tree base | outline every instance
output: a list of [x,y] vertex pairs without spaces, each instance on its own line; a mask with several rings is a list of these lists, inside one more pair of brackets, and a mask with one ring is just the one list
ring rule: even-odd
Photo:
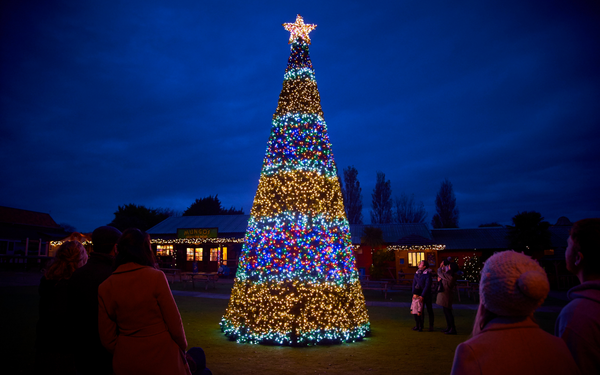
[[232,340],[243,343],[302,346],[317,344],[330,344],[359,341],[369,334],[370,328],[365,302],[360,283],[356,281],[346,284],[309,282],[297,280],[258,283],[246,280],[242,281],[236,280],[233,288],[229,305],[220,325],[222,332]]

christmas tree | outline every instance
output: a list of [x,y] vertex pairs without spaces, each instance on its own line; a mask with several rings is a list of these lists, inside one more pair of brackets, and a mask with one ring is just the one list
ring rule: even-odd
[[368,315],[355,264],[348,221],[345,213],[340,186],[324,119],[314,72],[309,54],[310,33],[317,25],[304,24],[302,17],[298,15],[295,23],[287,23],[282,26],[290,32],[291,51],[276,112],[273,117],[272,126],[265,157],[228,308],[221,322],[221,329],[231,339],[240,342],[294,345],[340,342],[350,342],[362,339],[369,331]]

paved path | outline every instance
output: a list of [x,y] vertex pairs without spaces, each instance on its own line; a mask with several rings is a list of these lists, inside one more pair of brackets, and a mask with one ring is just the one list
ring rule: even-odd
[[[229,295],[222,294],[208,293],[189,291],[172,290],[172,294],[178,296],[185,296],[202,298],[223,299],[230,299]],[[407,302],[370,301],[366,301],[366,306],[376,306],[400,308],[410,308],[411,303]],[[560,312],[562,308],[561,306],[543,306],[535,310],[539,312]],[[453,304],[453,309],[468,310],[477,310],[479,305],[473,304],[474,305],[463,304]],[[433,308],[441,309],[442,307],[436,304],[433,304]]]

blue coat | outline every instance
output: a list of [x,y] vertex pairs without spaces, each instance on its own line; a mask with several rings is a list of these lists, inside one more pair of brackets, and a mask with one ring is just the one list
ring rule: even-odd
[[417,270],[414,276],[412,287],[412,291],[413,295],[421,296],[425,299],[431,298],[432,271],[429,268],[424,270]]

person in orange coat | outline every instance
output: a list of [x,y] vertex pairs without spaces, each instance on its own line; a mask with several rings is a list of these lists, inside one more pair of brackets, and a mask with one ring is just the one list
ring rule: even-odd
[[117,244],[116,270],[98,288],[99,310],[98,320],[101,343],[113,354],[113,369],[115,374],[184,374],[189,375],[190,371],[185,359],[185,353],[187,342],[180,315],[163,272],[154,268],[155,263],[150,244],[150,236],[137,229],[126,229]]

